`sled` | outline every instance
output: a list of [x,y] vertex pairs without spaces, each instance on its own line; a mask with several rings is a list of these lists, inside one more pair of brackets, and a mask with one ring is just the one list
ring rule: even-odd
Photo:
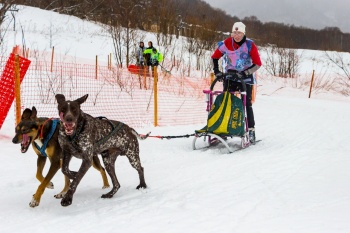
[[128,67],[128,71],[134,74],[138,74],[140,71],[140,67],[136,65],[130,64]]
[[[206,111],[208,112],[207,125],[199,130],[195,130],[194,138],[192,144],[193,150],[202,149],[217,145],[218,143],[222,143],[227,149],[231,153],[237,150],[237,148],[231,147],[228,143],[230,139],[237,137],[241,139],[240,148],[241,150],[250,146],[249,134],[246,109],[246,85],[243,81],[243,77],[241,77],[236,73],[227,73],[223,76],[231,82],[236,82],[240,81],[241,86],[240,91],[233,92],[223,91],[213,91],[215,85],[219,78],[215,79],[211,85],[209,90],[203,90],[203,92],[206,96],[207,107]],[[197,146],[196,144],[201,137],[203,137],[205,146]]]
[[143,66],[146,68],[143,68],[135,64],[130,64],[128,67],[128,71],[133,74],[137,74],[139,75],[146,76],[150,77],[151,75],[149,71],[149,69],[147,69],[147,66]]
[[[130,64],[128,67],[128,71],[132,73],[133,74],[143,74],[145,71],[139,66],[135,64]],[[147,74],[149,73],[147,72],[146,72]]]

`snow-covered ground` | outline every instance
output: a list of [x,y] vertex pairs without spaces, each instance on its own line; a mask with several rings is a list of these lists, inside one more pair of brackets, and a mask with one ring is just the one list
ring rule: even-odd
[[[39,207],[32,209],[28,205],[39,183],[35,178],[36,156],[31,149],[25,154],[20,154],[20,147],[11,143],[14,123],[12,119],[6,121],[5,129],[1,129],[0,186],[3,202],[0,214],[0,232],[117,232],[209,232],[235,232],[247,233],[252,232],[273,233],[288,232],[309,233],[350,232],[350,225],[348,218],[350,211],[349,186],[350,166],[350,144],[348,143],[350,127],[348,120],[350,112],[349,101],[322,100],[302,98],[299,92],[300,96],[278,95],[267,96],[259,95],[254,106],[257,124],[256,131],[258,139],[263,139],[257,145],[228,155],[226,149],[221,144],[212,149],[193,151],[191,146],[192,138],[165,140],[150,138],[141,142],[141,158],[148,186],[146,190],[136,190],[138,179],[137,172],[132,169],[125,157],[118,158],[116,168],[121,187],[113,199],[104,200],[99,197],[108,191],[102,189],[102,179],[94,169],[90,169],[80,184],[71,206],[61,208],[60,201],[52,197],[63,188],[63,175],[59,172],[54,178],[55,189],[45,191]],[[152,128],[152,135],[179,135],[190,133],[202,126],[192,126],[181,127]],[[78,168],[80,161],[74,158],[72,169]],[[238,145],[240,141],[232,140],[231,145]],[[141,133],[145,133],[149,129],[137,129]]]
[[[78,187],[71,206],[62,208],[59,200],[52,197],[63,188],[63,176],[60,171],[52,180],[55,186],[55,190],[47,189],[42,197],[40,207],[29,208],[29,203],[39,183],[35,178],[36,166],[36,156],[31,148],[26,154],[21,154],[19,145],[14,145],[11,141],[14,134],[14,114],[9,114],[0,132],[1,155],[0,160],[0,187],[3,202],[0,212],[0,233],[19,232],[135,232],[150,233],[158,232],[177,233],[181,232],[202,233],[328,233],[350,233],[350,200],[349,196],[350,188],[350,156],[349,132],[350,98],[333,93],[325,93],[315,94],[308,98],[308,90],[291,88],[287,84],[282,87],[277,81],[261,80],[254,109],[256,121],[256,136],[263,141],[249,148],[229,154],[223,145],[204,150],[193,150],[191,145],[193,138],[163,140],[152,138],[140,142],[140,155],[148,188],[144,190],[135,190],[138,183],[138,176],[125,157],[118,158],[116,165],[117,175],[122,187],[112,199],[101,199],[100,196],[109,190],[102,190],[102,180],[98,172],[91,168]],[[183,127],[153,127],[136,129],[142,134],[152,130],[152,135],[180,135],[192,133],[204,125],[190,125]],[[73,158],[71,168],[75,171],[79,166],[81,161]],[[239,145],[238,139],[233,139],[228,142],[234,147]],[[39,17],[43,11],[36,11],[35,15]]]

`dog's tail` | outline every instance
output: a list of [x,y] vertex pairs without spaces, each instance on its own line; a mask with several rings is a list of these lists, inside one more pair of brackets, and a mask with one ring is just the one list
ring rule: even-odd
[[142,135],[137,132],[135,131],[137,130],[132,129],[132,132],[138,139],[143,140],[147,138],[150,134],[151,132],[146,133],[148,134]]

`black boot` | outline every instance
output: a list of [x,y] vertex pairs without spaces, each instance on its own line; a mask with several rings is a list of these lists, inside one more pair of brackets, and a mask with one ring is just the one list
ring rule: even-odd
[[255,128],[249,128],[249,137],[250,143],[254,145],[256,140],[255,133]]

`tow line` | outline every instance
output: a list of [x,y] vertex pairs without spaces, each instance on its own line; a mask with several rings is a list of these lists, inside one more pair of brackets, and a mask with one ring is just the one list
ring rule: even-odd
[[169,136],[158,136],[160,135],[156,136],[150,136],[152,135],[147,136],[150,137],[162,139],[167,139],[169,140],[175,138],[188,138],[192,136],[194,136],[197,134],[187,134],[185,135]]

